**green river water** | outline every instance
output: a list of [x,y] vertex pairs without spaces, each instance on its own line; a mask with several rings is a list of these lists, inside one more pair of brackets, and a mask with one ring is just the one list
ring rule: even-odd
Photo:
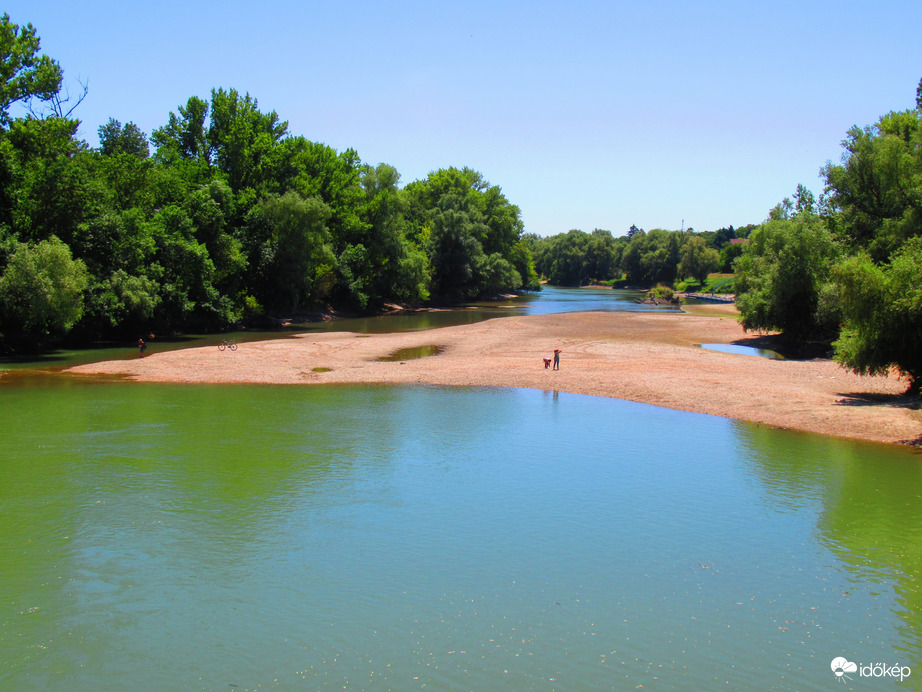
[[[148,385],[36,373],[14,376],[0,377],[0,690],[345,690],[922,689],[922,455],[914,450],[797,433],[615,400],[531,390],[417,387],[312,387]],[[857,668],[837,677],[829,662],[841,655]],[[910,671],[902,683],[880,671]]]

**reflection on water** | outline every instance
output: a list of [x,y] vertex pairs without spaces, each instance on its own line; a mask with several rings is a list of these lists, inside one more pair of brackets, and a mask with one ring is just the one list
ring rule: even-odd
[[152,689],[568,689],[830,689],[830,659],[902,662],[920,671],[920,456],[908,450],[799,434],[625,402],[538,391],[378,387],[235,387],[81,383],[59,379],[56,385],[0,388],[0,413],[5,423],[0,490],[0,680],[7,689],[121,690],[133,686]]

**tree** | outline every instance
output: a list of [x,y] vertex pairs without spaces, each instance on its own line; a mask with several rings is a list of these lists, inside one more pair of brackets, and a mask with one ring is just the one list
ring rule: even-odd
[[847,151],[840,166],[827,165],[824,169],[829,202],[839,213],[832,215],[831,221],[835,234],[853,250],[864,249],[876,263],[885,262],[907,239],[922,235],[922,108],[883,115],[874,127],[850,129],[843,145]]
[[27,104],[33,99],[50,102],[60,90],[63,73],[58,63],[47,56],[40,54],[40,41],[33,26],[29,23],[22,27],[11,22],[9,15],[5,13],[0,20],[0,126],[8,126],[11,121],[9,110],[14,103],[23,102]]
[[798,184],[795,192],[794,207],[794,213],[799,214],[805,212],[812,214],[816,212],[816,202],[815,197],[811,191],[801,184]]
[[6,177],[0,199],[0,212],[22,241],[39,241],[54,235],[66,243],[72,243],[78,225],[98,213],[103,192],[94,179],[92,157],[84,144],[74,138],[79,121],[56,118],[38,119],[27,117],[12,121],[0,139],[0,158],[5,159]]
[[624,239],[614,239],[609,231],[597,229],[590,234],[574,229],[565,234],[531,240],[535,261],[535,266],[553,285],[574,286],[584,285],[592,281],[602,281],[614,279],[620,274],[619,265]]
[[[535,288],[538,284],[528,246],[518,244],[523,230],[518,207],[510,204],[498,187],[490,185],[480,173],[469,168],[459,169],[453,167],[431,172],[426,180],[413,182],[403,190],[407,200],[407,237],[418,246],[427,248],[433,274],[432,285],[434,294],[443,298],[458,299],[496,292],[490,284],[498,275],[519,282],[502,287],[503,291],[519,289],[526,283]],[[496,253],[514,267],[515,272],[478,272],[476,268],[485,266],[485,258]]]
[[713,233],[712,237],[709,239],[708,246],[720,251],[726,246],[729,245],[731,240],[737,238],[737,236],[733,226],[731,226],[719,229]]
[[324,222],[329,216],[329,208],[317,198],[304,198],[293,190],[284,195],[269,197],[254,207],[248,220],[251,226],[265,228],[265,237],[258,262],[259,281],[257,296],[261,303],[271,310],[279,312],[292,311],[310,302],[325,298],[331,286],[330,280],[336,260],[328,244],[329,235]]
[[361,217],[366,227],[363,237],[363,243],[353,247],[362,247],[367,256],[366,270],[369,274],[363,279],[364,292],[353,294],[353,298],[363,310],[380,308],[387,299],[395,299],[410,302],[418,302],[428,297],[428,262],[421,250],[406,238],[407,225],[404,215],[406,200],[398,188],[399,174],[395,168],[386,164],[380,164],[376,167],[367,166],[362,170],[361,185],[365,195],[365,202],[361,209]]
[[206,123],[209,110],[208,102],[194,96],[189,98],[185,106],[178,106],[179,115],[170,112],[167,125],[154,131],[151,136],[151,140],[158,148],[158,155],[162,161],[171,161],[177,158],[201,163],[206,167],[211,164],[213,154],[211,146],[208,141]]
[[836,360],[860,374],[882,374],[894,367],[909,377],[911,391],[919,393],[922,380],[922,350],[919,345],[922,334],[922,193],[922,84],[921,80],[916,93],[916,109],[884,114],[873,127],[850,129],[843,145],[846,151],[839,166],[827,165],[824,170],[829,197],[824,200],[829,211],[829,222],[835,234],[854,255],[837,267],[833,274],[842,311],[843,323],[839,339],[834,343]]
[[682,248],[680,261],[677,270],[678,276],[685,278],[693,277],[703,284],[711,272],[716,270],[720,264],[720,254],[715,250],[707,247],[705,239],[699,236],[695,236],[688,239]]
[[888,266],[878,266],[866,252],[849,258],[834,270],[834,280],[839,284],[844,322],[840,337],[834,344],[836,360],[857,373],[870,375],[887,374],[893,366],[910,379],[909,393],[919,394],[922,383],[922,263],[922,238],[913,238],[900,249]]
[[744,329],[780,330],[789,337],[798,341],[833,332],[837,326],[837,316],[823,299],[833,263],[840,257],[840,250],[820,218],[807,212],[790,219],[771,219],[751,234],[748,246],[736,263],[737,274],[735,283],[738,293],[736,302]]
[[472,298],[480,293],[481,287],[477,285],[477,268],[484,260],[484,254],[478,238],[483,234],[483,224],[471,218],[470,213],[449,208],[440,210],[433,216],[432,221],[429,256],[433,271],[433,292],[438,296],[454,300]]
[[264,178],[266,168],[271,162],[273,150],[287,132],[287,122],[281,121],[275,112],[261,113],[258,109],[258,102],[248,94],[242,96],[234,89],[212,89],[211,120],[207,138],[215,157],[215,163],[226,175],[231,189],[235,192],[248,188],[260,188]]
[[84,303],[83,293],[87,286],[87,273],[85,265],[79,260],[74,260],[68,247],[55,236],[35,244],[20,243],[10,259],[0,279],[0,314],[5,332],[33,340],[65,335],[83,315]]
[[330,210],[326,224],[331,234],[331,240],[334,252],[341,255],[350,245],[367,244],[365,234],[369,226],[361,219],[361,212],[367,198],[362,186],[363,167],[356,151],[350,149],[340,152],[324,144],[309,141],[303,137],[287,137],[274,149],[271,163],[267,165],[265,183],[270,193],[283,194],[292,189],[305,198],[318,197]]
[[499,252],[479,257],[476,266],[476,272],[482,292],[488,295],[499,293],[510,286],[519,286],[522,282],[521,277],[510,262],[504,259]]
[[734,272],[734,263],[743,253],[746,247],[744,243],[731,243],[724,246],[720,251],[720,264],[719,271],[726,273],[730,273]]
[[130,122],[123,126],[118,120],[110,118],[106,124],[98,128],[98,134],[100,142],[100,153],[106,156],[112,156],[118,154],[126,154],[140,158],[147,158],[150,154],[146,135],[134,123]]
[[625,249],[621,261],[621,267],[630,282],[652,284],[659,283],[672,284],[677,275],[682,240],[680,232],[671,232],[661,229],[654,229],[649,232],[641,231],[633,235]]

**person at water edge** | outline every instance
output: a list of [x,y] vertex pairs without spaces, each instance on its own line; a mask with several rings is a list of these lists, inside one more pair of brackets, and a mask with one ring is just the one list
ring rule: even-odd
[[558,349],[554,349],[553,368],[555,370],[559,370],[559,363],[560,355],[561,351]]
[[146,351],[147,346],[143,339],[144,338],[139,338],[138,346],[139,348],[139,357],[143,358]]

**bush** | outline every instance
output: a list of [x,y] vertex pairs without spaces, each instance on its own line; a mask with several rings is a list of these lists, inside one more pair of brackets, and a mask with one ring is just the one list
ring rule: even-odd
[[0,316],[6,332],[29,339],[61,336],[67,333],[84,313],[84,294],[88,281],[86,267],[82,261],[72,259],[70,249],[54,235],[34,245],[19,243],[0,279]]

